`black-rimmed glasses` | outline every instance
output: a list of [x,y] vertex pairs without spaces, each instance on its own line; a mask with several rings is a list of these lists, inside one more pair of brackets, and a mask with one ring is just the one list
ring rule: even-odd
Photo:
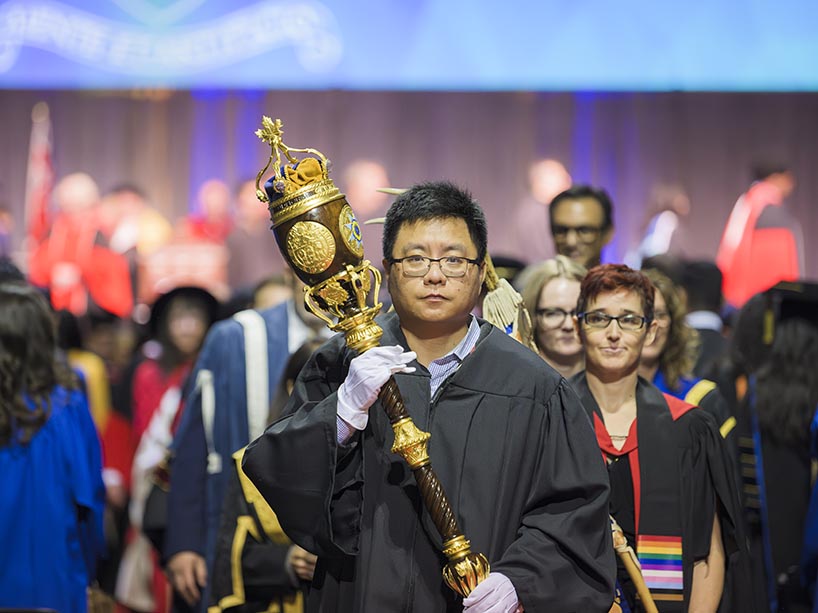
[[441,271],[446,277],[451,278],[463,277],[467,272],[469,264],[479,264],[481,260],[458,256],[446,256],[439,258],[432,258],[425,256],[414,255],[401,258],[389,258],[388,261],[394,264],[401,264],[404,275],[408,277],[424,277],[429,271],[433,262],[438,263]]
[[627,331],[636,331],[642,328],[648,321],[644,316],[631,313],[615,316],[599,311],[594,311],[587,313],[580,313],[576,315],[588,326],[592,328],[601,329],[607,328],[611,321],[616,321],[621,329]]
[[546,328],[556,328],[562,326],[567,317],[573,317],[575,310],[567,311],[561,308],[555,307],[553,308],[539,308],[535,310],[536,317],[541,325]]

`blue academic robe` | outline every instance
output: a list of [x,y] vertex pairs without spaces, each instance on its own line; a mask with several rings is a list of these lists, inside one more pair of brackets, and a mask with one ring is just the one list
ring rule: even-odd
[[[226,492],[232,454],[249,443],[246,384],[244,330],[236,320],[230,319],[215,324],[208,334],[187,385],[184,411],[171,448],[172,458],[168,510],[168,526],[165,538],[164,557],[168,559],[180,551],[195,551],[206,558],[208,569],[212,568],[221,509]],[[265,322],[267,335],[269,394],[274,394],[288,359],[288,317],[286,303],[260,312]],[[214,373],[215,409],[213,427],[213,443],[215,452],[221,457],[221,471],[207,474],[207,449],[201,409],[201,394],[190,394],[200,369],[208,369]],[[201,601],[208,602],[206,593]]]
[[56,387],[51,394],[49,419],[25,445],[16,440],[0,448],[0,578],[0,607],[33,608],[51,608],[64,613],[86,612],[86,589],[94,575],[97,560],[104,550],[103,515],[105,494],[102,476],[100,443],[83,392]]

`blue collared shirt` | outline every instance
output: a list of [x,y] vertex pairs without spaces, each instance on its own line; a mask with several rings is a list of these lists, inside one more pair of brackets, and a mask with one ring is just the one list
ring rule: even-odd
[[431,395],[433,398],[441,385],[449,376],[455,372],[467,355],[469,355],[474,348],[480,335],[480,327],[476,318],[472,315],[466,336],[461,341],[451,352],[431,362],[428,368],[431,378],[430,382],[431,388]]

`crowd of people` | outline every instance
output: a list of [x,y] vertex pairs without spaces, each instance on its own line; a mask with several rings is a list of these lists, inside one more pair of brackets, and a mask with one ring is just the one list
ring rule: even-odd
[[[382,255],[390,310],[381,314],[382,346],[357,356],[303,305],[303,284],[285,268],[252,180],[232,192],[223,181],[209,180],[199,190],[194,214],[171,225],[136,186],[122,185],[101,196],[91,176],[65,176],[54,188],[55,215],[48,232],[35,238],[26,276],[6,258],[0,271],[0,511],[3,526],[0,607],[85,611],[92,597],[124,612],[493,611],[812,611],[818,572],[818,503],[811,470],[818,453],[818,286],[803,282],[802,238],[784,206],[795,180],[785,167],[759,167],[747,192],[736,203],[714,261],[686,261],[672,239],[691,207],[677,185],[657,191],[641,239],[622,264],[604,263],[603,251],[614,235],[614,203],[603,188],[576,184],[556,159],[532,164],[532,196],[502,230],[515,250],[490,255],[517,291],[531,324],[530,337],[514,339],[480,317],[489,256],[485,216],[469,192],[447,182],[418,184],[396,197],[381,226],[365,226],[365,253]],[[378,391],[393,376],[418,427],[431,433],[429,457],[473,549],[486,555],[492,571],[462,600],[444,586],[440,570],[446,561],[411,471],[392,450],[392,426],[379,406]],[[363,219],[377,217],[386,210],[386,173],[373,161],[358,161],[348,172],[347,200]],[[369,182],[350,179],[359,170]]]

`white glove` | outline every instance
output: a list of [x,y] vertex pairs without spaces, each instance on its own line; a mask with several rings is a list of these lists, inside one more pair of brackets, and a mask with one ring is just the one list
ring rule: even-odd
[[523,607],[519,602],[515,588],[509,579],[501,573],[491,572],[463,601],[464,613],[519,613],[523,611]]
[[416,358],[416,352],[405,352],[401,346],[381,346],[369,350],[351,360],[349,371],[346,378],[339,388],[337,395],[337,415],[357,430],[364,430],[368,421],[368,411],[377,398],[381,388],[395,372],[411,373],[416,369],[405,365]]

